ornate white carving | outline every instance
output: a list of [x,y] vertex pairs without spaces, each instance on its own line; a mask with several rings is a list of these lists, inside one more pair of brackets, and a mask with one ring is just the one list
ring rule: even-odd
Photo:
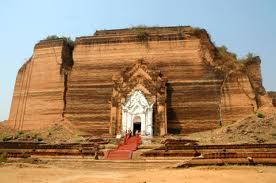
[[129,129],[133,130],[133,119],[138,116],[140,117],[141,121],[141,135],[148,136],[152,136],[152,112],[153,104],[150,104],[147,100],[142,92],[138,90],[137,90],[133,92],[133,93],[123,105],[122,103],[122,128],[123,132],[124,132]]
[[[167,78],[163,76],[160,71],[148,64],[142,59],[139,59],[135,64],[129,67],[122,69],[121,73],[112,77],[114,84],[111,100],[111,105],[110,130],[110,134],[114,135],[123,132],[123,135],[126,130],[131,129],[133,132],[133,120],[135,116],[139,118],[141,122],[141,134],[146,135],[153,136],[153,119],[157,119],[159,120],[154,122],[158,128],[155,128],[155,134],[158,135],[158,134],[162,135],[166,134],[166,126],[167,122],[166,115],[166,88]],[[153,111],[153,105],[156,104],[157,111]],[[119,111],[123,115],[118,115]],[[156,118],[152,118],[154,114]],[[163,109],[160,112],[159,109]],[[137,123],[137,120],[134,121]]]

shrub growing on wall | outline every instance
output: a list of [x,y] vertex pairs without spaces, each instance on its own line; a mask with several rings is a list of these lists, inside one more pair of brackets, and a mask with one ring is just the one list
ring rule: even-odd
[[7,156],[6,152],[4,152],[0,154],[0,163],[5,163],[7,160]]
[[146,26],[141,25],[141,26],[132,27],[133,31],[135,32],[136,36],[138,39],[138,40],[143,41],[147,40],[149,35],[146,31]]
[[256,115],[258,118],[264,118],[266,116],[261,112],[257,112]]

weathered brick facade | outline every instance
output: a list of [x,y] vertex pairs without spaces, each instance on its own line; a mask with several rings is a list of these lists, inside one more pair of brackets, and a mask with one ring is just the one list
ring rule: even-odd
[[[121,128],[112,126],[112,95],[114,91],[114,76],[119,75],[127,68],[131,67],[141,59],[149,66],[159,71],[167,79],[165,105],[165,110],[166,129],[163,133],[189,133],[211,129],[227,124],[251,114],[266,101],[267,95],[262,86],[260,67],[260,62],[254,62],[244,70],[233,72],[226,72],[217,64],[216,49],[209,39],[208,32],[187,27],[164,27],[137,29],[128,29],[97,31],[93,36],[81,37],[76,39],[73,52],[64,39],[42,41],[35,46],[34,53],[29,62],[18,72],[9,119],[9,125],[17,129],[31,129],[44,127],[65,118],[77,127],[87,133],[98,135],[111,133],[111,128]],[[154,115],[153,121],[154,125],[159,125],[160,119]],[[153,114],[158,113],[155,102]],[[153,131],[154,135],[159,135],[158,129]],[[257,73],[258,77],[252,77],[252,73]],[[147,77],[141,73],[140,77]],[[70,66],[65,69],[64,65]],[[124,83],[128,86],[132,84]]]

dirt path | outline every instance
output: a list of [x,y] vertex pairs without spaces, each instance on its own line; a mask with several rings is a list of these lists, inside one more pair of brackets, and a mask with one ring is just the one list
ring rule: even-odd
[[0,177],[1,183],[77,183],[131,183],[164,183],[168,182],[177,183],[223,183],[231,183],[235,182],[250,183],[276,183],[276,167],[267,167],[259,166],[255,167],[239,166],[215,167],[201,167],[186,169],[163,169],[159,168],[153,169],[112,169],[112,167],[106,167],[106,169],[97,170],[96,168],[72,168],[66,167],[62,168],[53,166],[45,165],[15,164],[0,165]]

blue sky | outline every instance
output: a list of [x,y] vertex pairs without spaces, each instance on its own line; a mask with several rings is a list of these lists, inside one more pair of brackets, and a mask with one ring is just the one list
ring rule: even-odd
[[216,45],[226,45],[230,51],[237,53],[240,57],[251,51],[262,58],[262,70],[264,85],[267,90],[276,90],[276,0],[115,0],[23,0],[0,0],[0,66],[0,121],[8,118],[9,110],[12,98],[13,90],[17,72],[21,65],[31,56],[35,43],[49,35],[69,36],[73,38],[80,36],[89,35],[93,34],[96,29],[112,29],[129,27],[136,25],[161,26],[184,25],[190,25],[207,29]]

